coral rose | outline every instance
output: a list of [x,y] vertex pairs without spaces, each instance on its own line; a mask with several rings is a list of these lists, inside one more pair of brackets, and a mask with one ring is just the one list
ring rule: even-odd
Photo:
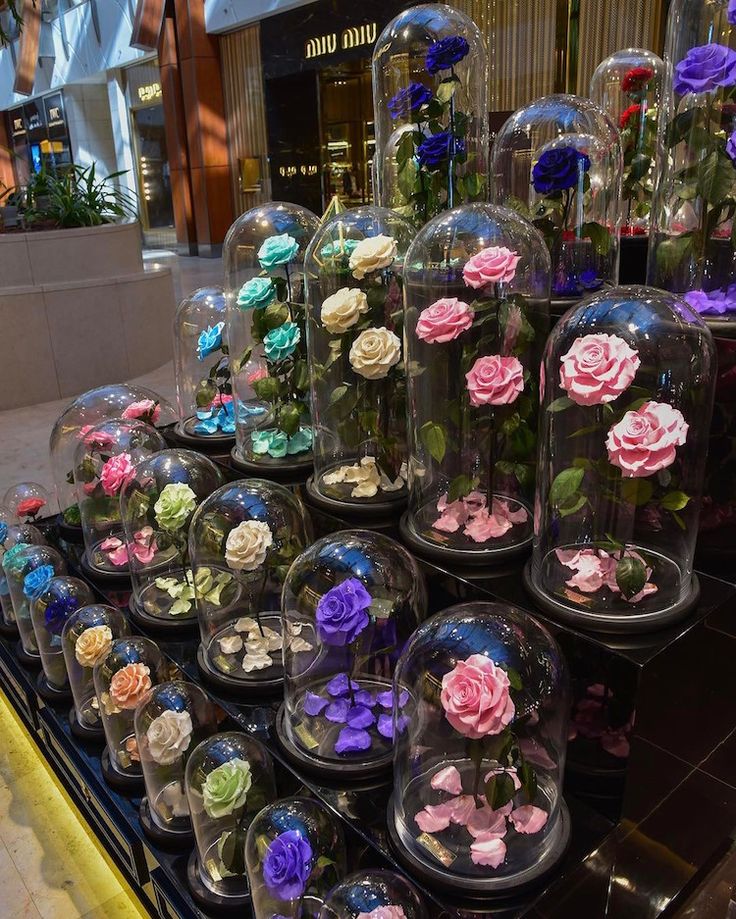
[[127,710],[135,709],[138,703],[145,693],[151,688],[152,684],[150,677],[150,668],[142,663],[138,662],[128,664],[113,675],[110,685],[109,693],[112,700],[120,709]]
[[516,708],[510,697],[510,683],[507,673],[484,655],[474,654],[464,661],[459,661],[453,669],[442,678],[441,702],[448,721],[457,731],[471,739],[480,739],[486,736],[500,733],[511,722]]
[[491,283],[510,282],[515,277],[517,265],[520,259],[516,252],[505,247],[490,246],[482,250],[470,258],[466,263],[463,269],[463,277],[467,285],[474,288],[481,288]]
[[473,406],[492,405],[501,405],[513,403],[523,391],[524,385],[523,366],[516,357],[494,355],[478,358],[471,369],[466,375],[467,385],[470,401]]
[[16,513],[18,517],[29,516],[34,517],[46,503],[44,499],[37,497],[33,497],[22,500],[16,505]]
[[455,298],[443,298],[436,301],[420,313],[416,328],[416,337],[428,343],[445,343],[453,340],[473,325],[473,312],[467,304]]
[[641,406],[638,410],[626,412],[623,418],[609,430],[606,441],[609,461],[620,469],[624,478],[646,477],[672,464],[676,457],[676,448],[685,444],[689,427],[680,411],[668,404],[650,401]]
[[576,339],[568,351],[561,358],[560,385],[574,402],[580,405],[591,406],[613,401],[630,386],[640,365],[637,351],[633,349],[619,336],[602,333],[586,335]]
[[112,497],[118,494],[127,476],[133,471],[134,467],[129,453],[125,452],[106,460],[99,474],[100,483],[106,495]]

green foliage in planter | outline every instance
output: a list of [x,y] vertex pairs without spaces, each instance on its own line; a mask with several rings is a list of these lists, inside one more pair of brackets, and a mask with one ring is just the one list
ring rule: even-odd
[[113,184],[111,180],[123,175],[124,171],[115,172],[101,179],[97,177],[95,163],[88,167],[73,166],[62,173],[56,174],[44,170],[32,177],[27,189],[28,208],[25,213],[26,222],[31,226],[35,223],[51,223],[60,228],[86,227],[112,223],[124,218],[135,218],[137,214],[137,203],[134,196]]

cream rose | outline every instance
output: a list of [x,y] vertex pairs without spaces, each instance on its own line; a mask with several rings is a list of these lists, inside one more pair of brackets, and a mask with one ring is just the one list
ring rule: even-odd
[[110,650],[112,642],[112,631],[107,625],[91,627],[82,632],[75,642],[75,655],[78,663],[83,667],[91,668],[99,661],[105,658]]
[[187,711],[180,711],[166,710],[152,721],[147,730],[146,737],[151,758],[159,765],[170,765],[179,759],[190,745],[193,728],[191,717]]
[[365,314],[369,310],[366,293],[356,288],[344,287],[324,300],[321,309],[321,319],[323,324],[331,334],[341,334],[356,324],[361,314]]
[[264,563],[268,549],[273,545],[273,534],[267,524],[253,520],[240,522],[229,534],[226,541],[225,557],[227,563],[232,570],[252,571],[258,568]]
[[354,277],[359,280],[363,279],[366,274],[387,267],[393,263],[397,253],[397,243],[391,236],[379,235],[374,237],[361,240],[350,255],[349,266]]
[[392,366],[396,365],[401,357],[401,342],[395,334],[384,327],[364,330],[356,338],[351,347],[349,354],[349,361],[354,371],[365,378],[373,380],[385,378]]

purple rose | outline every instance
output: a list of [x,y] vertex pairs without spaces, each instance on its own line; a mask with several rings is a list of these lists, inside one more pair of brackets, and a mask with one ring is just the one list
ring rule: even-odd
[[[417,150],[420,165],[431,167],[438,166],[449,158],[453,141],[453,134],[448,131],[442,131],[428,137],[420,144]],[[454,138],[454,154],[464,153],[464,142],[459,138]]]
[[301,836],[298,831],[290,830],[279,835],[270,844],[263,860],[263,876],[265,884],[270,894],[280,900],[292,900],[303,896],[312,869],[313,853],[309,841]]
[[722,315],[736,311],[736,285],[730,285],[727,291],[718,289],[707,292],[703,290],[693,290],[684,294],[684,298],[694,311],[701,315]]
[[734,163],[736,166],[736,131],[733,131],[730,135],[727,141],[726,146],[726,152],[729,157]]
[[595,269],[590,268],[582,271],[579,278],[580,284],[584,290],[593,291],[600,289],[603,284],[603,280],[598,275]]
[[736,25],[736,0],[729,0],[727,15],[728,22],[732,25]]
[[590,158],[573,146],[568,146],[547,150],[541,155],[535,164],[532,171],[532,183],[535,191],[542,194],[569,189],[575,186],[582,175],[590,169]]
[[464,58],[469,53],[469,44],[463,36],[449,36],[433,43],[429,48],[426,55],[426,69],[431,74],[435,74],[442,70],[447,70]]
[[716,43],[693,47],[682,60],[676,65],[672,89],[679,95],[684,95],[690,92],[697,93],[712,91],[719,87],[736,85],[736,52],[726,46]]
[[371,603],[371,596],[358,578],[349,578],[327,591],[318,602],[316,612],[317,634],[323,642],[330,645],[341,646],[351,644],[369,624],[370,618],[367,611]]
[[407,117],[417,110],[424,104],[428,103],[432,97],[432,93],[430,89],[422,84],[417,82],[411,82],[408,87],[400,89],[392,98],[388,103],[388,108],[393,120],[402,117]]

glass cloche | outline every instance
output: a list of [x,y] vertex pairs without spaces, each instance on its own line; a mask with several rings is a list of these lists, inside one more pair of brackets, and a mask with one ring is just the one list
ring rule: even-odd
[[[283,684],[281,602],[282,586],[290,565],[312,540],[311,522],[301,502],[292,491],[279,484],[259,479],[250,479],[227,483],[202,503],[192,519],[189,543],[201,637],[197,658],[202,675],[222,690],[280,689]],[[314,649],[297,631],[288,633],[288,646],[296,656]]]
[[55,502],[50,493],[43,485],[33,482],[22,482],[10,487],[3,496],[2,504],[8,511],[15,522],[33,524],[38,520],[49,516],[55,512]]
[[445,4],[421,4],[401,12],[384,28],[375,46],[372,63],[375,131],[374,194],[376,202],[399,212],[418,228],[442,210],[472,201],[485,199],[487,193],[488,109],[488,60],[483,38],[476,24],[465,14]]
[[606,114],[592,101],[571,95],[550,95],[537,100],[515,112],[502,127],[494,143],[491,167],[491,186],[494,203],[513,207],[531,220],[544,237],[552,257],[552,302],[561,301],[558,311],[588,292],[617,284],[618,274],[623,156],[618,132]]
[[18,629],[20,641],[16,648],[17,655],[22,664],[33,666],[40,666],[41,662],[38,645],[31,618],[31,603],[37,594],[41,592],[52,578],[66,573],[66,564],[59,552],[44,544],[18,544],[17,549],[12,549],[5,553],[2,563],[5,576],[7,580],[13,612]]
[[560,649],[546,630],[532,616],[495,603],[469,603],[455,606],[435,616],[418,629],[401,658],[394,677],[394,720],[397,736],[394,752],[394,782],[388,817],[389,831],[399,859],[432,883],[476,893],[496,893],[527,885],[548,871],[564,855],[571,827],[562,792],[570,703],[569,677]]
[[250,902],[245,862],[246,833],[255,815],[277,798],[271,756],[262,744],[254,738],[239,732],[219,733],[203,741],[192,752],[186,765],[186,788],[196,846],[188,865],[188,880],[190,888],[198,902],[214,912],[219,909],[245,907]]
[[137,790],[143,785],[139,751],[134,728],[134,715],[137,705],[144,699],[151,688],[167,679],[167,665],[158,647],[151,639],[138,636],[125,636],[113,640],[107,655],[93,666],[93,679],[107,745],[102,755],[102,770],[107,783],[120,789]]
[[89,586],[78,578],[67,576],[56,576],[51,578],[43,589],[36,593],[30,605],[31,620],[41,661],[42,671],[37,688],[42,696],[54,698],[70,694],[69,680],[63,651],[62,632],[69,617],[78,610],[94,602],[94,596]]
[[88,576],[105,579],[127,577],[129,573],[129,555],[140,551],[142,543],[138,540],[126,545],[120,506],[120,494],[127,478],[137,464],[166,447],[165,439],[148,423],[133,420],[111,419],[92,426],[75,450],[74,479],[85,547],[82,566]]
[[319,225],[319,219],[306,208],[282,202],[271,202],[252,209],[239,217],[229,229],[223,248],[233,394],[238,406],[233,460],[238,467],[255,474],[286,472],[311,466],[312,436],[308,400],[309,387],[304,322],[304,285],[302,272],[306,250]]
[[137,464],[121,490],[120,505],[126,544],[129,548],[129,561],[133,592],[130,604],[132,618],[148,627],[159,628],[191,627],[195,622],[195,586],[190,563],[187,538],[192,516],[200,503],[222,484],[223,476],[211,460],[198,453],[183,449],[166,449]]
[[70,713],[70,722],[73,734],[80,739],[95,740],[104,735],[101,720],[100,709],[94,685],[93,670],[95,665],[106,658],[116,640],[128,635],[128,623],[122,611],[106,605],[90,604],[74,612],[68,617],[62,631],[62,647],[74,705]]
[[402,534],[416,553],[462,564],[498,563],[531,547],[536,454],[538,369],[549,327],[550,259],[540,233],[511,209],[478,203],[457,208],[435,218],[420,231],[407,254],[405,274],[405,338],[407,351],[409,419],[409,510],[402,521]]
[[137,707],[133,718],[138,750],[147,794],[140,806],[141,824],[147,836],[160,844],[179,844],[191,848],[192,830],[185,784],[185,772],[187,760],[198,744],[217,732],[216,707],[202,689],[190,682],[172,681],[155,686]]
[[0,510],[0,608],[1,612],[0,627],[0,633],[13,638],[17,635],[17,627],[10,594],[9,582],[2,564],[6,555],[10,552],[9,561],[19,554],[27,545],[40,545],[45,544],[45,539],[41,532],[34,526],[30,524],[16,524],[8,521],[13,518],[6,516]]
[[393,743],[391,678],[397,662],[410,635],[426,615],[427,600],[423,576],[414,558],[400,545],[386,535],[362,530],[348,530],[334,533],[315,542],[292,564],[283,587],[282,610],[284,632],[302,640],[284,649],[285,699],[278,718],[277,733],[288,754],[303,766],[322,775],[367,777],[389,768]]
[[346,868],[346,849],[343,831],[338,820],[320,801],[304,798],[285,798],[263,809],[252,822],[248,831],[245,855],[254,916],[259,917],[318,917],[321,906],[331,888],[344,876]]
[[634,631],[661,627],[684,615],[698,599],[693,562],[716,370],[713,340],[705,324],[677,296],[649,288],[624,287],[594,296],[566,314],[552,332],[545,351],[538,466],[539,470],[533,556],[525,578],[535,600],[554,616],[583,627],[605,631]]
[[371,870],[354,873],[341,880],[327,895],[318,915],[318,919],[428,919],[428,913],[417,890],[407,879],[395,872],[386,870]]
[[323,225],[313,239],[304,262],[307,288],[307,339],[310,370],[315,473],[307,486],[312,500],[329,510],[377,512],[390,509],[406,498],[406,383],[402,351],[403,319],[402,297],[404,258],[414,233],[411,224],[390,210],[368,206],[341,212]]
[[222,287],[200,287],[180,302],[174,320],[174,362],[179,420],[175,432],[183,442],[200,447],[220,449],[226,446],[228,450],[235,434],[235,407],[233,402],[227,339],[226,299]]

